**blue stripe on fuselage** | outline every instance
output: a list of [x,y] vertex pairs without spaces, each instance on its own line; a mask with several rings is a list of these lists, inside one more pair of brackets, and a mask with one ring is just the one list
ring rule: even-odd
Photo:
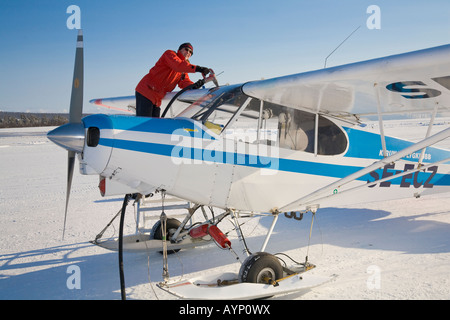
[[[383,151],[381,143],[381,138],[379,134],[344,127],[345,132],[346,131],[349,138],[349,147],[344,157],[372,159],[383,159]],[[387,151],[389,156],[414,144],[413,142],[392,137],[385,137]],[[425,153],[424,161],[430,163],[446,159],[450,157],[450,151],[431,147],[427,147]],[[421,149],[412,154],[402,158],[403,160],[416,162],[420,159]]]

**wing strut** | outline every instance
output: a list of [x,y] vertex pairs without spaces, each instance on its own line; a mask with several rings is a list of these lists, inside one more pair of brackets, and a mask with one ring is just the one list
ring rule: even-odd
[[[432,127],[434,123],[435,119],[439,106],[439,105],[437,101],[431,117],[427,131],[425,138],[427,138],[430,136]],[[418,164],[419,168],[422,164],[423,159],[425,155],[426,148],[423,148],[421,152],[421,154],[419,158]]]
[[[410,146],[388,157],[382,159],[369,166],[364,168],[337,181],[313,192],[278,209],[281,212],[296,210],[299,206],[316,201],[329,195],[331,190],[338,189],[346,184],[355,180],[390,163],[394,162],[406,156],[436,143],[449,137],[450,137],[450,127],[432,136]],[[450,159],[444,159],[438,163],[446,162]],[[414,171],[407,171],[408,175]],[[399,178],[399,175],[394,176]],[[378,180],[377,183],[381,181],[382,180]],[[368,186],[365,183],[364,186]],[[420,168],[423,170],[424,167]]]
[[[418,171],[423,171],[429,168],[437,165],[443,163],[449,162],[450,158],[448,158],[423,166],[424,165],[420,166],[420,165],[415,169],[404,171],[400,173],[395,174],[369,183],[360,185],[359,186],[348,189],[345,190],[338,193],[340,195],[350,192],[354,192],[360,189],[374,186],[374,185],[399,178],[400,178],[406,175],[413,174]],[[329,195],[318,198],[311,200],[311,202],[319,202],[324,199],[331,196],[334,196],[334,193],[333,195]]]
[[375,93],[377,100],[377,111],[379,124],[380,132],[381,143],[383,151],[383,157],[387,158],[387,150],[385,137],[383,121],[382,114],[380,99],[378,85],[377,83],[374,83],[374,87]]

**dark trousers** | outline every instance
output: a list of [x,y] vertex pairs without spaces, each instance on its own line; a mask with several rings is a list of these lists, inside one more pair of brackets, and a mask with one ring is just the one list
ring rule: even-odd
[[136,116],[160,118],[160,107],[159,107],[155,105],[148,99],[142,95],[138,92],[135,92],[136,100]]

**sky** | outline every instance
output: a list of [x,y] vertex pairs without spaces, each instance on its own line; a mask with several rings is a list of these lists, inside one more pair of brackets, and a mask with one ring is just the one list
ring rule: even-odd
[[[135,86],[167,49],[177,50],[181,43],[190,42],[194,47],[194,54],[190,61],[194,64],[212,68],[217,74],[223,72],[218,78],[220,84],[232,84],[299,73],[323,68],[327,56],[349,35],[357,29],[355,33],[327,59],[328,67],[361,61],[450,43],[450,0],[417,1],[413,0],[316,0],[230,0],[226,1],[208,0],[183,1],[129,0],[125,1],[109,0],[0,0],[0,110],[27,112],[67,112],[69,108],[77,32],[72,26],[74,21],[79,21],[84,35],[84,112],[108,112],[88,103],[90,99],[134,95]],[[80,9],[79,20],[73,20],[75,13],[66,9],[74,4]],[[191,78],[194,82],[201,77],[194,73]],[[374,4],[379,11],[369,10]]]

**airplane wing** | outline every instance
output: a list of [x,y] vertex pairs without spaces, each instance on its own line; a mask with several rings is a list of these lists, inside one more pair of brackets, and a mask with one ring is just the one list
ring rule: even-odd
[[127,96],[123,97],[117,97],[107,98],[93,99],[89,101],[92,104],[112,110],[130,113],[135,113],[136,104],[135,97],[136,96]]
[[439,112],[450,111],[450,44],[433,48],[366,61],[303,73],[247,83],[242,90],[247,94],[258,99],[312,112],[359,121],[360,117],[380,114],[401,114],[415,112],[433,111],[437,105]]
[[[107,98],[93,99],[89,101],[92,104],[105,108],[112,110],[135,114],[136,110],[136,100],[135,96],[123,96],[119,97],[113,97]],[[197,89],[187,91],[180,95],[177,100],[187,103],[192,103],[204,95],[210,89]],[[161,107],[163,111],[165,107],[170,101],[178,92],[170,92],[163,98]]]

